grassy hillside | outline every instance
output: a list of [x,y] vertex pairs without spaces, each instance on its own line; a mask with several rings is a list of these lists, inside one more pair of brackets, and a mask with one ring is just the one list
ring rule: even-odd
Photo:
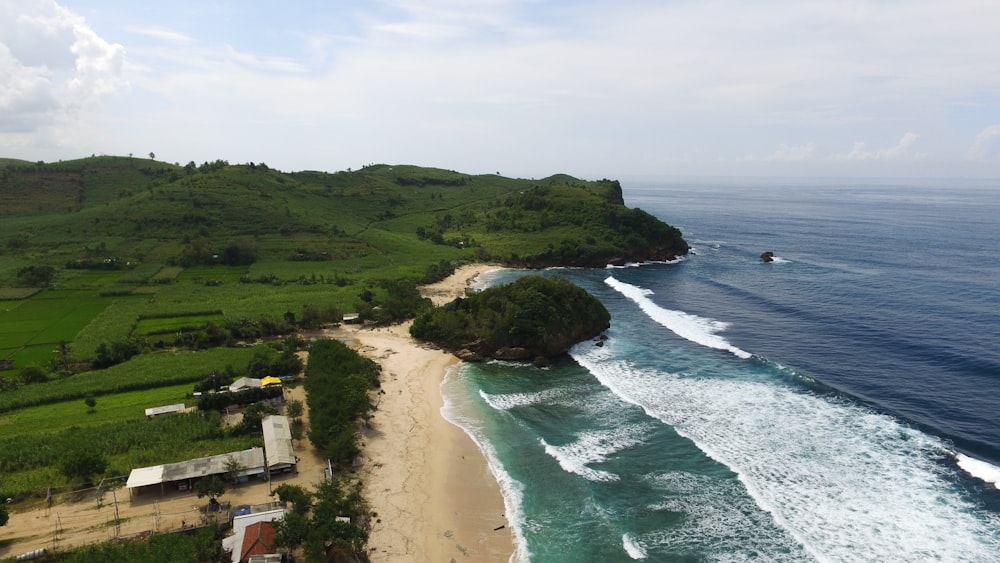
[[[597,266],[627,260],[670,258],[688,251],[679,233],[640,211],[625,208],[617,181],[586,182],[562,174],[535,181],[408,166],[373,165],[357,171],[284,173],[261,164],[231,165],[222,161],[181,166],[132,157],[95,157],[49,164],[5,160],[0,173],[0,297],[0,341],[0,358],[43,360],[59,341],[72,341],[75,359],[87,359],[98,343],[131,335],[139,318],[148,315],[184,314],[216,309],[228,319],[300,312],[305,304],[337,306],[342,311],[356,310],[358,293],[367,289],[377,298],[384,294],[384,280],[421,279],[435,263],[489,260],[522,266],[571,265]],[[34,286],[48,289],[29,298],[18,297]],[[17,327],[5,326],[5,319],[15,319]],[[54,332],[46,318],[62,326]]]

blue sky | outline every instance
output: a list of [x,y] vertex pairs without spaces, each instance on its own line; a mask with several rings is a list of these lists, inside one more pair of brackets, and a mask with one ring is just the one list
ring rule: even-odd
[[469,172],[537,178],[561,171],[585,178],[646,178],[693,175],[1000,177],[1000,2],[985,0],[776,0],[602,1],[478,0],[281,2],[184,0],[154,3],[106,0],[5,0],[0,3],[0,156],[49,161],[99,154],[149,154],[170,162],[263,162],[284,170],[340,170],[377,162],[428,165]]

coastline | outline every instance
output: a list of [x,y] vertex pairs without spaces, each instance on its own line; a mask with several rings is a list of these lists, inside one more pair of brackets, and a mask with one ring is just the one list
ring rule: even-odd
[[[409,323],[375,329],[346,326],[324,332],[327,337],[355,340],[360,353],[382,364],[382,385],[375,400],[378,405],[363,436],[363,466],[359,469],[367,499],[375,515],[369,539],[371,561],[507,561],[515,551],[501,491],[483,453],[463,429],[448,421],[442,414],[443,401],[441,385],[449,369],[458,369],[459,361],[449,353],[420,344],[409,336]],[[498,266],[478,264],[462,267],[444,281],[421,288],[422,293],[439,305],[462,295],[474,278]]]

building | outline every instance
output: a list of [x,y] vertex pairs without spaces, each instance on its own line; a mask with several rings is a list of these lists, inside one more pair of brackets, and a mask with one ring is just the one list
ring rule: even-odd
[[145,414],[148,418],[152,418],[163,415],[184,412],[186,408],[184,403],[176,404],[150,408],[145,409]]
[[[283,519],[286,509],[278,509],[237,516],[233,518],[232,526],[233,534],[223,539],[222,544],[223,548],[231,553],[233,563],[248,561],[251,557],[275,554],[274,537],[274,530],[272,522]],[[266,527],[261,526],[266,523]]]
[[131,471],[126,484],[130,496],[142,494],[149,488],[158,486],[161,496],[165,493],[167,487],[190,491],[196,481],[205,477],[225,475],[231,460],[237,462],[243,468],[236,477],[241,478],[262,476],[266,474],[264,451],[259,448],[252,448],[247,450],[200,458],[174,463],[135,469]]
[[248,389],[261,387],[261,380],[256,378],[242,377],[233,382],[229,387],[229,391],[236,392]]
[[270,473],[294,471],[298,460],[294,453],[288,417],[270,414],[262,419],[262,427],[267,468]]
[[238,561],[241,563],[248,562],[254,556],[262,556],[271,555],[276,553],[275,538],[276,534],[275,529],[271,522],[258,522],[247,527],[244,531],[244,535],[239,557]]

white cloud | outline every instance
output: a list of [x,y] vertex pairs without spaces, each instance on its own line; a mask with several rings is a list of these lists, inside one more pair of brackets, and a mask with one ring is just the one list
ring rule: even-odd
[[242,65],[261,71],[296,72],[301,72],[305,71],[304,65],[286,57],[262,56],[238,51],[230,46],[226,46],[226,53],[227,58]]
[[764,159],[766,160],[784,162],[795,162],[808,160],[812,160],[815,145],[812,141],[803,145],[791,146],[782,143],[776,151]]
[[125,29],[133,33],[169,43],[184,44],[194,43],[195,39],[186,34],[176,31],[159,27],[143,26],[125,26]]
[[856,142],[851,152],[844,154],[835,154],[830,158],[834,160],[851,161],[884,160],[895,160],[903,158],[918,156],[909,154],[910,147],[920,138],[918,134],[910,132],[906,132],[897,144],[891,147],[871,151],[867,150],[864,142]]
[[977,160],[981,160],[985,159],[994,138],[1000,136],[1000,124],[994,124],[982,130],[975,138],[973,144],[969,149],[967,154],[969,159]]
[[[620,173],[726,173],[782,171],[913,173],[917,159],[925,169],[944,162],[962,174],[972,170],[968,159],[997,152],[996,134],[984,130],[972,148],[955,134],[969,123],[993,123],[1000,104],[1000,61],[995,54],[995,21],[1000,21],[1000,4],[972,0],[891,2],[851,0],[846,3],[790,0],[674,2],[542,2],[522,0],[405,0],[313,4],[308,12],[275,8],[247,10],[195,0],[173,0],[167,9],[125,2],[102,12],[87,0],[58,0],[85,10],[95,30],[128,46],[128,63],[116,72],[122,51],[94,36],[74,52],[77,35],[48,0],[0,0],[0,63],[0,111],[0,127],[29,131],[39,123],[73,115],[71,100],[90,100],[88,109],[65,130],[94,145],[80,152],[145,151],[145,145],[174,160],[266,161],[283,168],[334,169],[376,161],[430,163],[473,172],[503,170],[508,174],[543,175],[555,169],[592,176]],[[126,71],[133,87],[113,105],[92,103],[122,89]],[[11,27],[20,18],[33,24]],[[197,143],[187,132],[200,130]]]
[[49,0],[6,0],[0,7],[0,134],[24,134],[42,130],[75,119],[80,109],[94,105],[104,97],[128,87],[123,74],[125,52],[122,46],[105,41],[90,29],[83,18]]

